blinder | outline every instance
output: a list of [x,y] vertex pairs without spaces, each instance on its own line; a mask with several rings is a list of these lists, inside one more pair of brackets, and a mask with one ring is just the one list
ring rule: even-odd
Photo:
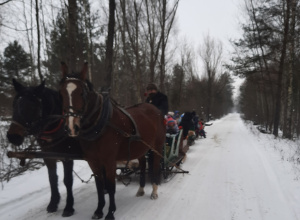
[[28,114],[32,113],[35,117],[34,119],[30,118],[31,119],[26,118],[26,114],[25,115],[23,112],[22,105],[27,106],[30,104],[26,103],[28,104],[21,103],[28,97],[24,96],[20,96],[15,100],[14,105],[14,109],[13,119],[12,123],[13,123],[22,128],[28,135],[33,134],[40,129],[33,129],[39,127],[40,122],[42,119],[42,101],[39,97],[35,96],[29,97],[28,98],[31,102],[35,102],[38,104],[36,105],[30,105],[32,106],[36,106],[37,110],[37,112],[33,112],[27,113]]

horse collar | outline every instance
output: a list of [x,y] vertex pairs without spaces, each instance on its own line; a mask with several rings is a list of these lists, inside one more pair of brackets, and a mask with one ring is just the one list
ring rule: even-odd
[[102,97],[103,100],[101,106],[101,111],[99,116],[95,124],[89,128],[84,130],[81,130],[80,137],[81,138],[85,140],[92,141],[97,139],[104,133],[106,126],[111,118],[112,114],[112,105],[110,99],[108,95]]

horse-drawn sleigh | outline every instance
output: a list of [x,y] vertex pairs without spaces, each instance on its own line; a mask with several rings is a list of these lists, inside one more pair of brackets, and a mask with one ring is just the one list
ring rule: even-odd
[[[38,152],[9,152],[8,157],[27,158],[43,158],[48,168],[52,197],[47,211],[56,211],[59,198],[57,186],[56,161],[58,159],[70,164],[65,171],[65,183],[67,187],[69,205],[66,206],[64,216],[71,216],[74,212],[73,206],[72,183],[72,174],[73,160],[80,159],[86,160],[90,166],[95,177],[98,194],[98,206],[92,218],[98,219],[103,217],[102,210],[105,204],[104,191],[109,194],[109,211],[105,219],[114,219],[114,214],[116,207],[114,198],[117,161],[129,161],[133,159],[138,159],[139,165],[140,187],[137,192],[136,196],[143,196],[144,192],[146,169],[146,159],[145,154],[149,151],[148,164],[148,171],[151,177],[152,188],[151,199],[158,199],[157,191],[162,173],[165,178],[174,172],[188,173],[182,170],[173,172],[174,167],[178,167],[184,156],[179,151],[181,139],[181,132],[177,135],[167,138],[170,142],[167,146],[165,137],[166,131],[163,116],[157,108],[150,104],[145,103],[132,106],[125,109],[119,106],[107,95],[99,94],[94,91],[91,84],[86,79],[87,63],[79,74],[68,74],[67,66],[62,62],[63,77],[60,86],[60,95],[63,99],[55,104],[43,96],[45,88],[43,83],[37,87],[25,88],[14,80],[14,85],[18,94],[14,102],[14,111],[13,122],[8,132],[8,138],[13,143],[19,145],[26,134],[32,134],[36,136],[41,147],[42,151]],[[64,136],[52,145],[52,139],[63,128]],[[52,210],[49,209],[50,204],[54,205]],[[27,109],[24,115],[23,108]],[[51,162],[53,169],[49,168]]]

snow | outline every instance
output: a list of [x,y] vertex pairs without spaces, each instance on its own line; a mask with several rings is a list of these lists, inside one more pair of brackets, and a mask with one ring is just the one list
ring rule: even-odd
[[[234,113],[214,122],[212,126],[206,126],[207,138],[197,140],[195,144],[191,146],[182,168],[189,171],[189,174],[177,174],[171,181],[161,184],[158,191],[160,197],[156,200],[151,200],[150,195],[152,188],[150,184],[146,185],[144,197],[134,197],[138,187],[138,179],[134,176],[129,186],[124,186],[121,182],[117,182],[116,199],[117,210],[115,214],[116,219],[121,220],[133,219],[156,220],[176,219],[203,220],[300,220],[300,179],[299,162],[290,159],[294,156],[288,151],[293,147],[299,148],[297,143],[275,139],[270,135],[258,133],[252,126],[244,123],[239,114]],[[53,220],[66,219],[61,216],[65,203],[65,188],[63,184],[62,166],[59,162],[59,168],[61,200],[57,213],[47,214],[46,209],[50,196],[47,173],[45,168],[27,173],[4,184],[4,188],[0,193],[0,219],[21,220],[33,219],[38,220],[46,219]],[[97,206],[97,197],[93,179],[87,184],[83,183],[74,175],[75,214],[68,218],[74,220],[90,219]],[[85,180],[89,179],[92,173],[85,161],[75,161],[75,170],[78,175]],[[105,216],[108,208],[108,196],[106,196],[106,205],[104,210]]]

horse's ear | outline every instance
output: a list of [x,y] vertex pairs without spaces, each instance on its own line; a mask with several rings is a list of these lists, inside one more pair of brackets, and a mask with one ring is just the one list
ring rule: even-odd
[[88,62],[85,62],[82,69],[80,73],[80,77],[82,80],[86,80],[86,78],[88,71]]
[[21,83],[17,82],[17,80],[13,78],[12,83],[13,81],[13,85],[14,87],[16,92],[18,92],[18,93],[22,91],[24,87]]
[[42,94],[45,87],[45,80],[43,80],[41,84],[34,89],[35,94],[38,96],[40,96]]
[[68,67],[65,62],[62,61],[61,64],[62,77],[65,78],[67,76],[68,72]]

